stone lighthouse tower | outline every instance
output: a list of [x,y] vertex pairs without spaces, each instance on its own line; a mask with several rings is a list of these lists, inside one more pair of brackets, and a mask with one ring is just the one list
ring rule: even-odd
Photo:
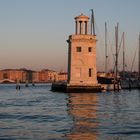
[[98,85],[97,79],[96,64],[96,35],[93,35],[89,33],[89,17],[82,14],[76,17],[75,18],[75,33],[74,35],[70,35],[68,41],[67,40],[68,44],[68,86],[90,86],[97,87]]

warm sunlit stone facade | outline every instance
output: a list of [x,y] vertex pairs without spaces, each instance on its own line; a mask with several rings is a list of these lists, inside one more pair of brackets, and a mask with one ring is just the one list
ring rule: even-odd
[[26,80],[26,72],[24,70],[12,69],[4,69],[6,70],[1,70],[0,73],[1,77],[0,75],[0,82],[17,82],[17,81],[21,82],[25,82]]
[[32,82],[35,83],[39,83],[40,81],[39,82],[40,72],[38,71],[34,71],[32,74]]
[[89,17],[86,16],[82,14],[80,16],[76,17],[75,18],[75,22],[76,26],[75,33],[74,35],[70,35],[68,41],[69,48],[68,51],[68,85],[90,86],[93,86],[98,84],[97,81],[96,62],[96,35],[93,35],[89,34]]
[[11,83],[9,82],[13,83],[18,82],[24,83],[27,82],[32,83],[30,82],[37,83],[43,83],[59,81],[66,81],[67,79],[67,73],[65,72],[60,72],[60,73],[56,71],[47,69],[44,69],[40,71],[35,71],[24,69],[7,69],[3,70],[0,70],[0,83]]
[[33,77],[32,81],[35,82],[39,83],[38,82],[40,83],[53,82],[58,80],[58,72],[52,70],[44,69],[44,70],[33,72],[33,74],[32,79]]
[[58,81],[67,81],[67,73],[65,72],[62,72],[58,73]]

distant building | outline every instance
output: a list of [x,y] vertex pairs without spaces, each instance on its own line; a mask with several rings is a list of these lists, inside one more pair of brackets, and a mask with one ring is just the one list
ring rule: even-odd
[[43,83],[48,82],[48,78],[49,80],[48,75],[48,74],[46,70],[41,70],[39,74],[39,81],[41,82],[45,82]]
[[1,69],[0,72],[0,81],[3,80],[3,73]]
[[40,81],[40,72],[38,71],[34,71],[32,74],[32,82],[35,83],[39,83]]
[[47,76],[48,80],[48,82],[53,82],[58,80],[58,72],[51,70],[45,69],[47,70],[42,70],[42,72],[45,72]]
[[67,77],[69,77],[66,75],[69,75],[65,72],[61,72],[59,73],[58,74],[58,81],[67,81]]
[[17,82],[26,83],[24,82],[33,83],[31,82],[36,83],[43,83],[54,82],[60,80],[58,81],[63,81],[67,80],[67,73],[59,73],[55,71],[47,69],[44,69],[40,71],[35,71],[24,69],[3,69],[5,70],[0,70],[0,83],[15,83]]
[[1,83],[8,82],[17,82],[17,81],[21,82],[25,82],[26,78],[26,72],[24,70],[12,69],[4,69],[6,70],[1,70],[0,73],[0,81]]
[[27,69],[24,70],[26,74],[26,81],[29,81],[27,82],[32,83],[33,79],[32,75],[33,71],[31,70],[25,70]]
[[43,69],[43,70],[37,72],[33,72],[32,75],[33,80],[32,78],[33,83],[34,82],[41,83],[53,82],[58,80],[58,72],[51,70],[47,69]]

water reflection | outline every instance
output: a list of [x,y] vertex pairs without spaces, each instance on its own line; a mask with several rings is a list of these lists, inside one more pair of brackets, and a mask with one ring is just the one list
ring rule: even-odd
[[25,86],[21,86],[21,90],[17,91],[13,85],[0,85],[0,139],[28,139],[32,140],[36,139],[45,140],[43,139],[52,140],[63,140],[67,139],[74,140],[140,140],[140,90],[125,91],[104,93],[75,93],[67,94],[50,92],[50,85],[37,85],[34,87],[30,86],[26,89]]
[[140,93],[137,89],[137,91],[131,92],[125,91],[121,91],[117,93],[114,92],[110,93],[73,93],[69,94],[68,103],[68,112],[69,116],[71,116],[73,120],[73,127],[72,127],[70,132],[66,134],[66,138],[70,139],[71,140],[139,140],[140,138],[140,105],[140,99],[139,97]]
[[73,119],[73,128],[72,128],[70,133],[66,135],[66,137],[72,140],[96,140],[98,133],[98,127],[97,110],[97,105],[98,99],[97,101],[97,96],[96,94],[86,93],[73,93],[69,94],[68,108],[68,112],[69,114]]
[[140,138],[139,134],[140,134],[140,119],[139,103],[140,105],[139,98],[139,91],[135,91],[131,92],[127,91],[122,91],[118,93],[116,93],[100,94],[99,97],[98,116],[98,117],[100,121],[99,130],[100,128],[100,140],[124,140],[139,140]]

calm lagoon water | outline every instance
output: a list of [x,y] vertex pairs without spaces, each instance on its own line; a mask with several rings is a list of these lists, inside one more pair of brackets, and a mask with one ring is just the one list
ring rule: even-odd
[[15,85],[0,85],[0,140],[20,140],[24,139],[29,140],[140,140],[140,90],[130,90],[132,91],[124,90],[117,92],[95,93],[73,93],[67,94],[63,93],[51,92],[50,89],[51,85],[47,84],[39,84],[34,87],[30,85],[29,87],[21,86],[21,90],[16,90]]

